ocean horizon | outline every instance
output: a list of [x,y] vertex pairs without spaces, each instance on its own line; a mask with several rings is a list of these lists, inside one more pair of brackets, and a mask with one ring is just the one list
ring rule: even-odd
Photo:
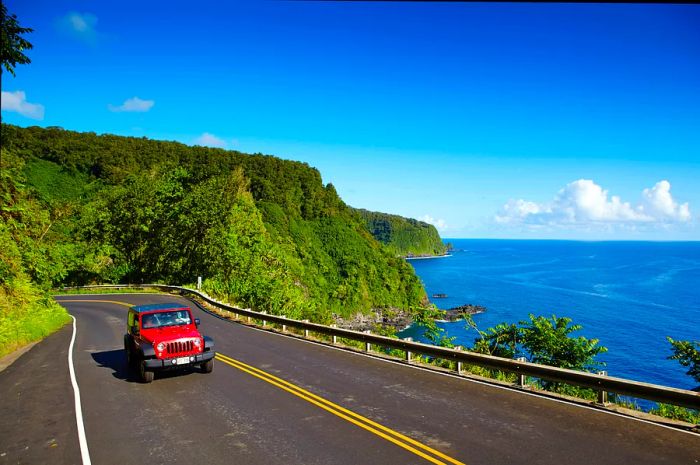
[[[700,241],[569,240],[541,239],[443,239],[454,246],[450,256],[437,259],[411,260],[411,264],[424,284],[430,301],[443,310],[468,304],[485,306],[487,311],[473,317],[480,330],[484,330],[502,322],[514,323],[528,318],[529,314],[548,316],[569,317],[584,328],[573,334],[599,339],[599,344],[608,348],[608,352],[598,355],[597,360],[604,363],[609,375],[685,389],[697,388],[697,384],[677,361],[668,359],[672,349],[665,337],[700,341]],[[455,344],[471,346],[477,334],[462,322],[440,322],[447,335],[456,337]],[[419,329],[412,327],[401,332],[401,336],[422,340]],[[431,298],[437,294],[446,294],[446,298]]]

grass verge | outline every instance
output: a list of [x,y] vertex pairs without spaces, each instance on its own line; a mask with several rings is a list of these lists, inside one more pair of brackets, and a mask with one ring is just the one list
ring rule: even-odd
[[15,279],[11,290],[4,286],[0,286],[0,357],[4,356],[25,345],[43,338],[56,331],[71,320],[66,310],[54,301],[50,295],[36,288],[29,282]]

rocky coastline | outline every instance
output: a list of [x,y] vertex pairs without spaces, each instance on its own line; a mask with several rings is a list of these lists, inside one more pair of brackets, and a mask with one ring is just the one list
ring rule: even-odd
[[413,322],[410,312],[398,309],[391,309],[387,310],[373,310],[368,314],[358,313],[348,318],[344,318],[334,314],[335,324],[341,328],[359,331],[374,330],[378,327],[392,328],[398,332],[410,326]]
[[[391,309],[387,310],[373,310],[367,314],[358,313],[348,318],[344,318],[334,314],[334,322],[338,327],[357,331],[376,330],[378,327],[391,328],[398,332],[410,326],[413,322],[410,312],[399,309]],[[445,310],[445,316],[439,320],[444,321],[453,322],[462,319],[464,314],[472,315],[485,312],[486,308],[480,305],[466,304]]]
[[486,307],[478,305],[469,304],[465,304],[460,306],[451,308],[446,311],[446,321],[451,321],[449,322],[460,320],[464,314],[472,315],[486,312]]
[[448,252],[447,252],[443,254],[409,254],[401,257],[407,260],[431,259],[436,258],[442,258],[451,257],[452,255]]

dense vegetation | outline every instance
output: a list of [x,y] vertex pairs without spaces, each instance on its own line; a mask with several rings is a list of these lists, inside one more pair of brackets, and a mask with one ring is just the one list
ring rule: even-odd
[[0,357],[27,343],[48,335],[70,320],[64,309],[54,302],[48,292],[55,278],[63,272],[60,263],[68,245],[54,246],[47,235],[53,220],[51,216],[35,198],[28,193],[22,175],[23,162],[2,148],[0,154],[0,245],[0,330]]
[[[672,338],[668,337],[666,338],[671,345],[673,354],[668,358],[671,359],[677,360],[681,365],[688,368],[686,374],[692,377],[696,382],[700,383],[700,342],[696,341],[673,340]],[[700,391],[700,386],[696,389]]]
[[[599,340],[571,334],[583,329],[581,325],[573,324],[571,318],[554,316],[549,317],[529,315],[529,320],[512,323],[503,322],[482,331],[478,328],[471,315],[462,314],[468,329],[474,330],[478,335],[471,346],[466,349],[476,352],[506,358],[524,357],[529,362],[583,371],[596,371],[606,364],[596,361],[596,356],[607,351],[606,347],[598,345]],[[415,323],[422,327],[423,335],[430,343],[446,347],[454,347],[454,337],[445,336],[445,330],[436,324],[436,319],[444,319],[445,312],[431,306],[414,314]],[[681,365],[689,368],[687,373],[700,383],[700,342],[678,341],[667,338],[671,344],[673,354],[668,358],[678,360]],[[596,400],[597,391],[563,383],[530,378],[527,383],[539,388],[589,400]],[[700,424],[700,411],[693,409],[660,403],[648,411],[653,414],[677,420]],[[515,374],[468,365],[463,368],[475,374],[512,383],[516,381]],[[625,397],[611,394],[610,400],[619,405],[641,411],[639,406]],[[421,361],[455,369],[454,362],[425,358]]]
[[9,158],[16,159],[27,182],[26,191],[45,211],[50,223],[42,239],[62,251],[49,259],[60,271],[48,278],[53,286],[97,282],[149,282],[193,283],[197,276],[203,276],[205,289],[240,305],[266,311],[328,322],[333,313],[347,315],[375,308],[407,308],[421,303],[425,292],[410,266],[371,236],[357,213],[342,202],[331,184],[323,185],[319,172],[305,164],[258,154],[254,155],[169,142],[67,131],[57,128],[2,126],[2,141]]
[[442,241],[436,229],[433,225],[413,219],[390,214],[369,211],[362,209],[354,210],[359,214],[368,229],[376,239],[386,245],[399,256],[441,255],[446,253],[447,247]]

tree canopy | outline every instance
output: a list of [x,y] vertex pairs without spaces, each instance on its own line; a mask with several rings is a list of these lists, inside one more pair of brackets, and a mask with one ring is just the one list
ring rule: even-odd
[[340,199],[332,185],[323,185],[320,173],[309,165],[260,154],[250,155],[231,151],[137,138],[66,131],[60,128],[2,126],[3,147],[21,162],[29,194],[47,210],[51,224],[43,240],[71,250],[58,260],[63,271],[51,278],[52,285],[126,281],[135,282],[155,281],[188,284],[203,276],[205,289],[246,307],[329,322],[333,313],[344,315],[384,308],[409,308],[424,302],[425,293],[411,266],[388,247],[376,241],[355,212]]
[[21,36],[34,31],[30,28],[21,27],[16,15],[10,15],[4,3],[0,3],[0,28],[1,32],[0,59],[2,65],[0,68],[0,75],[3,71],[3,68],[15,76],[14,68],[19,64],[27,64],[32,61],[23,52],[33,48],[32,44]]
[[355,209],[355,211],[375,238],[387,246],[397,254],[403,256],[440,255],[446,253],[447,247],[442,241],[435,226],[421,221],[396,215],[370,211],[362,209]]

